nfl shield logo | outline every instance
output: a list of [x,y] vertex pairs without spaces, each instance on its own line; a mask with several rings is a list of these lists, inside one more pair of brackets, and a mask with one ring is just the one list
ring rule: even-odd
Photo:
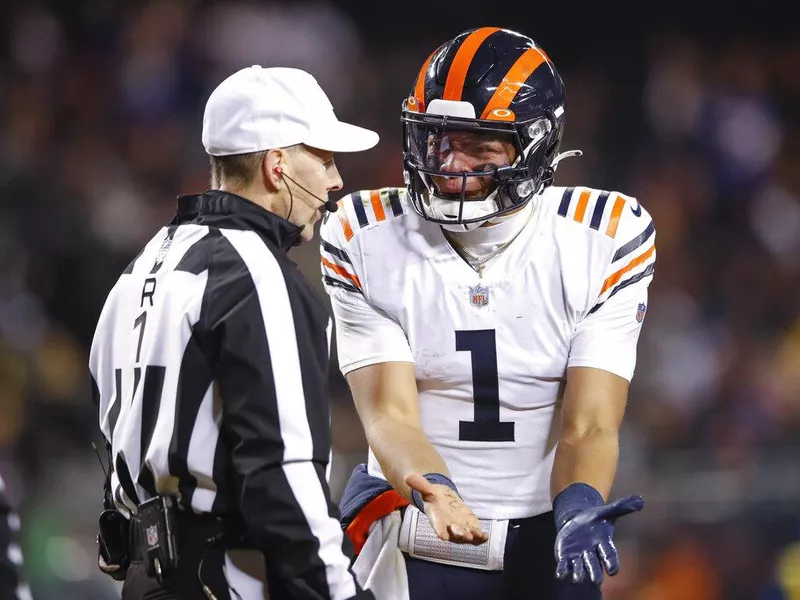
[[157,525],[147,526],[146,533],[147,543],[149,547],[153,547],[157,545],[159,540]]
[[638,308],[636,314],[636,321],[640,323],[643,321],[647,308],[646,304],[644,303],[639,303]]
[[489,288],[479,284],[469,288],[471,304],[477,307],[483,307],[487,305],[489,301]]

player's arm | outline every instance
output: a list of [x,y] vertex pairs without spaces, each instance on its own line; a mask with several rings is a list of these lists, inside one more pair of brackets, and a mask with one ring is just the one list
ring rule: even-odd
[[482,544],[486,538],[477,518],[463,502],[442,458],[429,441],[421,425],[418,394],[411,351],[402,328],[385,314],[368,303],[360,294],[342,288],[329,291],[336,322],[336,335],[339,358],[369,444],[390,484],[409,501],[425,512],[440,539],[463,543]]
[[604,499],[608,497],[615,476],[619,452],[619,431],[625,411],[629,382],[615,373],[591,367],[572,367],[568,369],[566,386],[562,409],[561,434],[558,443],[551,481],[551,491],[554,498],[572,483],[584,483],[596,489]]
[[562,406],[562,424],[551,479],[551,491],[558,535],[556,540],[557,576],[563,578],[571,574],[573,581],[579,581],[586,577],[599,584],[605,571],[613,576],[618,570],[618,556],[612,540],[614,520],[625,514],[641,509],[643,502],[640,496],[632,496],[606,504],[615,477],[619,453],[619,432],[626,406],[629,383],[634,373],[638,340],[647,302],[647,290],[653,276],[655,260],[655,231],[648,214],[637,204],[636,208],[625,205],[608,265],[602,276],[597,299],[577,325],[573,336],[568,365],[566,390]]
[[557,561],[556,577],[563,578],[570,576],[575,583],[587,578],[597,584],[602,582],[604,571],[613,576],[619,569],[618,554],[613,542],[614,520],[642,508],[642,497],[631,496],[606,504],[615,477],[619,452],[619,432],[626,406],[629,382],[639,325],[636,321],[637,305],[646,301],[646,290],[629,290],[604,306],[605,314],[598,312],[581,325],[574,339],[571,360],[576,365],[568,367],[567,382],[562,407],[562,423],[551,478],[551,491],[557,531],[555,550]]
[[342,228],[342,220],[328,215],[321,226],[321,268],[323,284],[329,296],[334,317],[339,364],[353,395],[355,405],[369,445],[375,455],[388,482],[409,502],[413,502],[412,491],[405,478],[421,473],[440,473],[450,478],[447,466],[428,440],[421,425],[417,387],[412,353],[402,326],[368,301],[363,289],[367,274],[357,268],[359,247],[350,243]]
[[475,516],[464,504],[451,479],[446,464],[425,435],[420,422],[419,405],[413,364],[406,362],[384,362],[360,368],[346,375],[369,444],[380,464],[383,472],[389,482],[405,499],[421,508],[427,515],[440,538],[456,542],[483,543],[485,537]]
[[411,490],[406,480],[409,476],[420,473],[440,473],[450,477],[446,464],[427,438],[421,426],[417,389],[413,362],[393,361],[373,364],[350,371],[346,376],[368,442],[377,459],[386,478],[401,495],[412,503]]
[[421,425],[417,387],[412,352],[403,328],[387,314],[371,303],[365,293],[367,278],[373,275],[363,266],[358,238],[354,238],[347,211],[354,203],[345,198],[336,214],[328,214],[322,222],[320,252],[322,281],[329,296],[334,317],[339,364],[352,393],[357,411],[370,447],[375,455],[388,482],[409,502],[413,502],[412,491],[406,481],[407,477],[422,473],[440,473],[449,478],[447,466],[428,440]]

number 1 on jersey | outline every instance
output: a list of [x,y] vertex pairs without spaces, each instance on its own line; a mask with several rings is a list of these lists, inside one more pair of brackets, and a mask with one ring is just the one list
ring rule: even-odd
[[515,438],[515,422],[501,422],[499,414],[499,389],[495,330],[468,330],[456,331],[456,351],[470,351],[473,379],[474,421],[459,421],[459,440],[465,441],[502,442],[513,442]]
[[136,356],[135,363],[139,364],[141,350],[145,327],[146,326],[147,312],[143,311],[135,320],[134,325],[134,329],[139,328],[139,334],[138,339]]

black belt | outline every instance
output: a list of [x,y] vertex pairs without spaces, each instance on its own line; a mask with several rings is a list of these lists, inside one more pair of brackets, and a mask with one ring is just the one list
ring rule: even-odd
[[530,517],[511,519],[509,521],[509,526],[522,526],[548,520],[554,523],[554,518],[552,510],[547,512],[536,515]]

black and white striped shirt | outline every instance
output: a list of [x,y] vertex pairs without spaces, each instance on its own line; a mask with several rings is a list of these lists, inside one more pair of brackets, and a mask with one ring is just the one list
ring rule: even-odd
[[347,599],[362,594],[349,567],[336,507],[331,501],[326,475],[331,447],[327,383],[331,321],[310,285],[285,254],[299,239],[300,228],[243,198],[220,191],[209,191],[201,195],[180,197],[176,218],[150,241],[117,281],[103,308],[91,348],[90,365],[102,432],[112,445],[113,466],[112,489],[117,507],[128,516],[140,502],[159,494],[177,497],[182,508],[226,517],[243,518],[249,536],[295,598]]

